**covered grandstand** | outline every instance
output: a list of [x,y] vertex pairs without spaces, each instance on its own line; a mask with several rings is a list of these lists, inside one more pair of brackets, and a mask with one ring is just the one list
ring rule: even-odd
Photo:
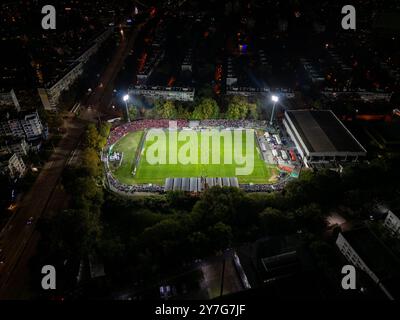
[[291,110],[285,112],[284,125],[289,135],[295,144],[298,151],[306,165],[314,163],[356,161],[361,157],[366,157],[366,151],[364,148],[351,133],[335,115],[331,110]]
[[196,193],[201,192],[208,188],[215,186],[228,187],[234,187],[239,188],[238,178],[234,177],[217,177],[213,178],[209,177],[205,178],[199,177],[190,177],[186,178],[168,178],[165,180],[164,191],[183,191],[187,192]]

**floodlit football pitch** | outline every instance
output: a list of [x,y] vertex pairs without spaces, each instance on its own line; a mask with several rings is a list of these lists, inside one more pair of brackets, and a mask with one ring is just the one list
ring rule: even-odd
[[[150,159],[151,152],[154,148],[157,139],[152,139],[148,133],[142,142],[144,131],[130,132],[115,143],[111,148],[111,152],[119,152],[123,154],[123,158],[120,165],[112,170],[113,176],[122,183],[130,185],[139,184],[156,184],[163,185],[166,178],[185,177],[237,177],[240,183],[268,184],[276,182],[278,170],[275,164],[266,164],[261,155],[254,134],[250,135],[253,140],[248,147],[246,145],[249,138],[243,130],[241,137],[242,156],[246,149],[252,151],[246,153],[246,162],[250,167],[249,173],[242,175],[236,174],[240,168],[244,168],[245,164],[235,161],[237,150],[230,144],[225,145],[225,141],[222,136],[219,140],[220,142],[218,147],[221,160],[217,165],[211,161],[212,154],[218,152],[212,142],[212,136],[207,150],[210,157],[209,163],[203,164],[201,160],[201,155],[204,150],[199,142],[201,139],[201,131],[196,131],[197,138],[194,145],[189,145],[193,142],[189,139],[182,141],[177,141],[176,147],[171,147],[169,143],[170,133],[168,130],[163,130],[166,138],[166,142],[158,145],[159,146],[157,154],[163,154],[167,160],[165,164],[154,164],[154,160]],[[175,163],[167,162],[170,158],[170,152],[178,152],[185,146],[188,148],[197,148],[198,161],[189,164]],[[231,153],[232,163],[225,164],[225,152]]]

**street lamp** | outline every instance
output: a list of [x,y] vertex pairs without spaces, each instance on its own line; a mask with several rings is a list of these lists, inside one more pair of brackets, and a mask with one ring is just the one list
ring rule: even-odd
[[273,120],[275,109],[276,104],[279,100],[279,97],[275,95],[272,95],[271,98],[272,102],[273,100],[273,105],[271,117],[270,122],[270,126],[272,126]]
[[125,102],[125,106],[128,123],[129,121],[130,123],[130,119],[128,111],[128,102],[129,98],[130,98],[128,94],[127,94],[123,96],[123,101]]

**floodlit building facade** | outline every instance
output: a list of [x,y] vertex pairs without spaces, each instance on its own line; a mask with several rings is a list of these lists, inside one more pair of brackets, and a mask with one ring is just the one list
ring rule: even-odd
[[330,162],[339,162],[356,161],[366,156],[366,151],[363,147],[352,134],[334,114],[331,110],[318,111],[310,110],[291,110],[285,112],[283,123],[290,137],[294,143],[306,166],[313,163]]
[[0,173],[9,176],[11,179],[23,177],[26,171],[26,167],[21,157],[14,153],[15,154],[7,153],[9,154],[5,154],[0,157]]
[[173,87],[151,86],[137,85],[129,88],[129,95],[136,96],[134,95],[144,96],[150,98],[162,98],[167,100],[188,101],[194,101],[195,90],[194,88],[180,87]]
[[21,157],[27,155],[29,150],[29,146],[26,141],[25,138],[12,137],[10,138],[4,138],[0,143],[0,154],[9,153],[14,153]]
[[14,114],[7,113],[3,115],[0,121],[0,136],[8,136],[21,138],[25,138],[28,142],[42,137],[43,131],[43,127],[38,113],[35,109],[30,111],[25,111],[18,113]]
[[384,221],[384,227],[386,228],[395,235],[400,236],[400,219],[398,215],[389,210],[387,215]]

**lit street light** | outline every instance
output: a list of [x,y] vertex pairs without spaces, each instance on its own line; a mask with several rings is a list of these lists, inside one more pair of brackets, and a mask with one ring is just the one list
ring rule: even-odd
[[276,103],[279,101],[279,97],[275,95],[272,95],[271,98],[272,102],[273,100],[273,105],[271,117],[270,122],[270,126],[272,126],[273,122],[274,115]]
[[127,94],[123,96],[123,101],[125,102],[125,106],[127,118],[128,122],[130,122],[130,119],[128,109],[128,102],[129,98],[130,98],[128,94]]

